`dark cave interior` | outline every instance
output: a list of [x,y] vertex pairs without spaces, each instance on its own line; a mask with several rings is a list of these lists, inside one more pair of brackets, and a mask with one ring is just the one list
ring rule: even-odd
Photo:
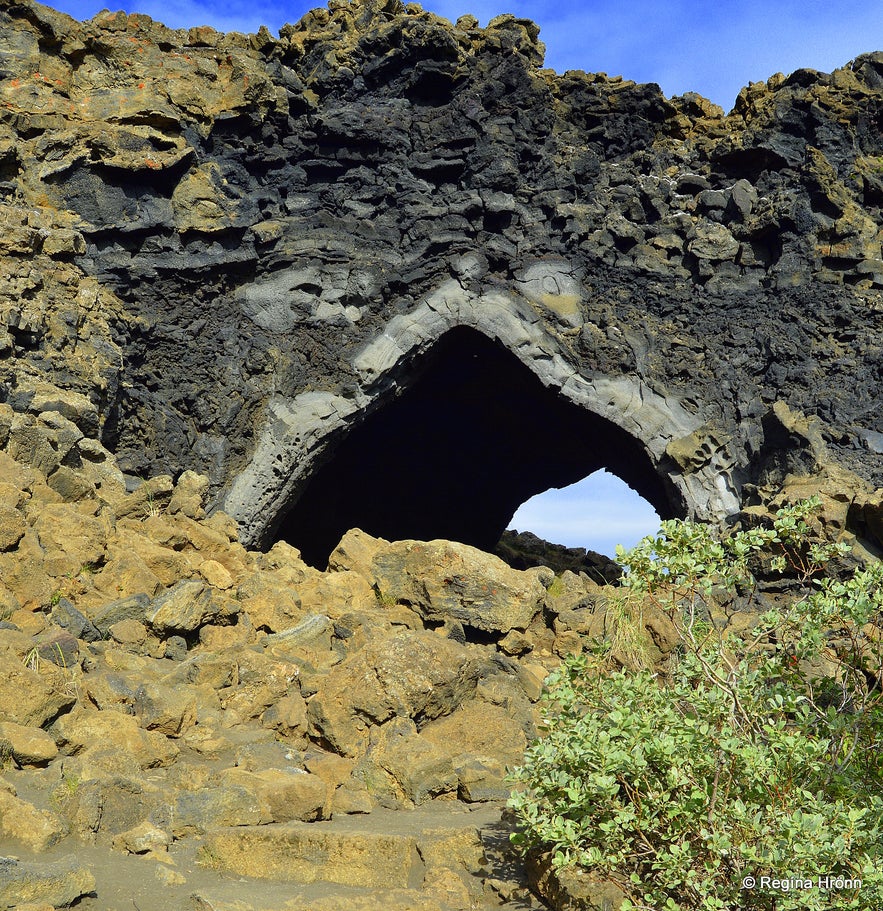
[[370,413],[328,442],[323,463],[312,473],[295,502],[283,513],[275,535],[299,548],[305,561],[323,569],[330,553],[347,530],[358,527],[372,535],[392,540],[445,538],[492,550],[520,504],[548,488],[567,486],[603,467],[617,475],[649,502],[663,519],[683,514],[675,490],[660,477],[639,442],[616,425],[580,407],[544,385],[534,373],[501,344],[472,329],[461,327],[448,331],[424,356],[401,371],[397,382]]

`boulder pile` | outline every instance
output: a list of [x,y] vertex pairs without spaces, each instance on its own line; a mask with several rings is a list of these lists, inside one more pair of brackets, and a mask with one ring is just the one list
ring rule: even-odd
[[520,887],[492,875],[488,846],[508,791],[506,768],[518,763],[539,722],[535,708],[546,672],[584,640],[605,630],[604,591],[587,577],[540,567],[518,572],[490,554],[451,541],[388,542],[352,529],[333,552],[326,572],[308,567],[293,547],[279,542],[265,553],[247,551],[238,541],[235,523],[223,514],[204,515],[206,479],[191,472],[127,484],[112,455],[88,433],[88,409],[70,394],[34,415],[0,405],[0,695],[0,844],[8,855],[0,908],[35,900],[58,908],[90,892],[103,908],[101,882],[73,857],[83,843],[144,858],[145,879],[159,875],[186,892],[186,877],[172,863],[189,852],[201,877],[209,870],[300,884],[396,891],[423,908],[451,909],[503,905]]
[[[261,553],[244,548],[228,515],[204,513],[207,479],[192,472],[127,482],[111,453],[89,435],[92,413],[78,395],[57,392],[31,413],[0,405],[0,862],[0,907],[62,908],[84,895],[84,908],[109,909],[134,899],[141,910],[182,907],[255,910],[387,907],[455,910],[531,906],[530,884],[563,909],[572,893],[545,872],[526,869],[502,848],[512,825],[502,813],[509,789],[506,777],[538,730],[542,682],[563,656],[616,638],[617,613],[607,611],[610,589],[570,570],[513,569],[497,557],[454,541],[385,541],[353,528],[339,541],[324,572],[310,566],[284,541]],[[812,462],[812,474],[757,488],[740,521],[763,522],[774,507],[821,491],[820,530],[855,542],[857,557],[876,552],[883,527],[881,494],[830,462],[813,423],[780,407],[777,425]],[[661,662],[678,640],[668,616],[646,604],[642,616],[645,655]],[[236,877],[248,877],[242,903],[224,899]],[[723,622],[751,622],[737,607]],[[285,903],[264,893],[285,883]],[[139,864],[118,883],[123,863]],[[80,863],[85,844],[97,853]]]

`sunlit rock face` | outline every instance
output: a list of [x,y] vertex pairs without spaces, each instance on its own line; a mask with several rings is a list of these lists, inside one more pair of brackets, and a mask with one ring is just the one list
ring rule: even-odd
[[500,531],[523,498],[605,466],[625,478],[663,514],[726,520],[760,484],[831,461],[881,485],[879,391],[883,318],[883,54],[864,55],[831,75],[805,70],[744,89],[729,116],[695,94],[667,100],[656,87],[590,74],[545,71],[535,25],[504,15],[482,30],[471,16],[451,23],[398,1],[334,3],[283,29],[280,38],[168,29],[144,16],[105,13],[83,24],[26,0],[0,9],[0,269],[0,396],[20,412],[73,401],[133,477],[195,469],[210,476],[212,504],[232,512],[250,544],[287,536],[321,560],[340,531],[359,522],[386,537],[454,537],[484,545]]

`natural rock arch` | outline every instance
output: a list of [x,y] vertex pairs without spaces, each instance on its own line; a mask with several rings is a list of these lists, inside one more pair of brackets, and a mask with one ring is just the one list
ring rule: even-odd
[[0,46],[12,48],[0,102],[0,215],[8,229],[0,246],[0,401],[33,414],[56,402],[115,454],[130,480],[193,470],[209,476],[209,509],[226,508],[240,520],[244,541],[264,543],[346,432],[381,410],[411,369],[447,332],[465,326],[500,344],[564,401],[616,426],[634,440],[687,514],[721,520],[766,497],[789,473],[816,474],[828,462],[883,486],[883,429],[879,408],[883,325],[883,53],[864,54],[831,74],[802,70],[745,87],[728,114],[694,94],[666,99],[658,88],[600,74],[547,71],[536,25],[506,14],[481,27],[468,15],[453,24],[400,0],[334,2],[272,36],[170,30],[145,16],[103,13],[86,24],[24,0],[0,9]]
[[[223,507],[238,520],[244,539],[266,545],[277,536],[293,541],[312,562],[321,563],[348,527],[358,526],[384,537],[448,537],[491,548],[522,501],[552,486],[565,486],[604,466],[621,476],[664,516],[692,515],[718,522],[738,509],[738,500],[715,459],[688,474],[669,453],[674,441],[688,439],[702,422],[675,397],[658,395],[638,378],[594,375],[573,365],[564,344],[568,316],[559,314],[558,332],[551,332],[538,310],[566,310],[565,295],[532,298],[529,287],[520,294],[498,291],[477,296],[454,279],[432,293],[411,312],[394,317],[352,360],[361,382],[347,397],[314,391],[271,402],[254,456],[233,483]],[[567,275],[564,263],[542,263],[539,288],[560,288]]]
[[296,501],[282,518],[275,535],[298,547],[307,561],[323,567],[331,550],[349,528],[358,527],[387,540],[451,538],[491,551],[520,503],[547,488],[565,486],[605,466],[620,475],[667,518],[686,512],[680,492],[657,467],[640,442],[607,419],[575,404],[546,385],[501,344],[467,326],[449,330],[381,395],[375,407],[328,444],[322,464],[311,472]]

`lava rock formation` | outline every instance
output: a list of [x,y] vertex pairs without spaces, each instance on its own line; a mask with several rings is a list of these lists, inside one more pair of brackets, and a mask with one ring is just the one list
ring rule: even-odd
[[[863,55],[830,75],[805,69],[744,88],[729,115],[695,94],[666,99],[657,87],[594,74],[546,70],[535,24],[506,14],[482,29],[470,15],[452,24],[400,0],[334,0],[273,36],[168,29],[144,16],[102,13],[84,24],[27,0],[0,9],[0,397],[19,412],[39,413],[55,402],[87,435],[97,434],[131,477],[198,470],[211,480],[210,502],[237,518],[244,542],[264,546],[281,536],[326,555],[348,524],[390,537],[452,535],[483,546],[500,535],[518,504],[532,494],[607,466],[645,494],[661,513],[725,521],[769,484],[831,462],[875,485],[883,483],[879,405],[883,319],[883,53]],[[336,497],[352,505],[338,521],[322,524]]]

